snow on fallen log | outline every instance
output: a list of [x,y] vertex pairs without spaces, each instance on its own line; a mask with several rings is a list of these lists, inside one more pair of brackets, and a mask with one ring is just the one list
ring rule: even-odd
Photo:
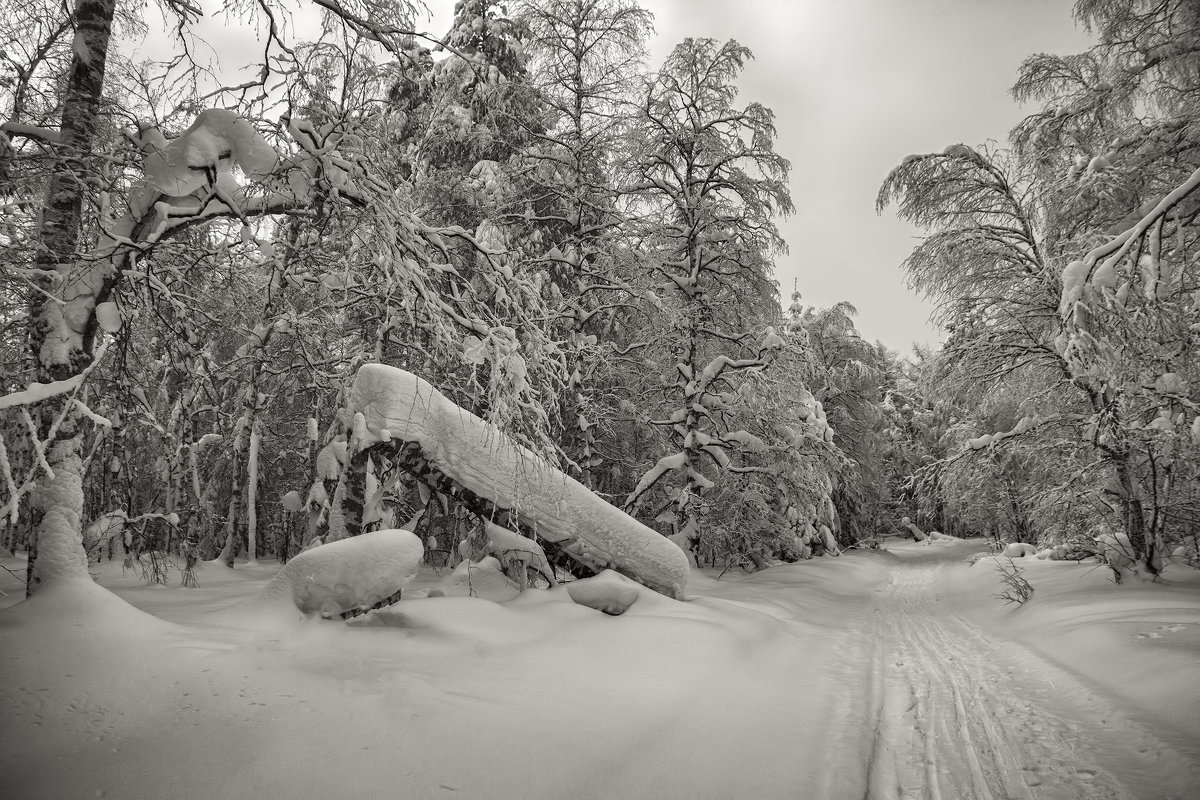
[[399,591],[415,577],[422,559],[423,549],[419,538],[410,531],[392,529],[372,532],[318,546],[302,552],[289,561],[263,590],[268,604],[292,603],[303,613],[335,616],[356,609],[368,609]]
[[360,367],[348,399],[351,411],[362,416],[364,425],[357,432],[360,448],[387,441],[417,445],[430,466],[449,479],[504,510],[513,511],[545,540],[553,543],[578,562],[597,572],[609,567],[667,596],[683,598],[689,572],[688,560],[680,547],[610,504],[485,421],[454,404],[423,379],[400,369],[375,363]]

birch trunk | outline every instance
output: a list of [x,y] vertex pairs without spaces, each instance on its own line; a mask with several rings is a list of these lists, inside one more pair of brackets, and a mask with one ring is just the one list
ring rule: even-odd
[[[68,316],[58,293],[71,292],[77,298],[95,291],[88,265],[79,264],[76,256],[81,234],[85,187],[89,186],[92,169],[88,159],[93,148],[116,0],[79,0],[74,9],[76,36],[66,87],[60,131],[60,154],[52,166],[38,237],[42,246],[35,264],[47,277],[38,280],[40,292],[34,294],[30,343],[40,382],[62,380],[78,374],[90,364],[96,327],[94,296],[84,305],[89,314]],[[48,470],[43,473],[33,499],[34,515],[39,518],[31,541],[28,592],[32,593],[38,583],[53,579],[89,579],[82,541],[82,430],[67,397],[59,396],[41,404],[39,436],[44,443]]]

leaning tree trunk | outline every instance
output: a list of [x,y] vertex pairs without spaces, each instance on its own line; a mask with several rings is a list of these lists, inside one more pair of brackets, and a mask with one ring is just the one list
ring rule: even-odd
[[[57,294],[70,290],[77,296],[93,290],[94,282],[75,272],[88,270],[90,266],[78,264],[76,256],[81,235],[85,188],[93,183],[88,158],[93,148],[116,0],[78,0],[74,13],[76,36],[63,104],[58,155],[53,164],[43,207],[36,264],[42,275],[33,303],[31,343],[39,384],[75,377],[91,363],[95,329],[94,303],[83,305],[90,311],[83,319],[68,315]],[[86,557],[82,545],[82,430],[68,396],[59,394],[40,405],[39,437],[46,443],[46,465],[33,498],[35,516],[39,518],[31,548],[27,593],[32,593],[38,583],[49,579],[88,578]]]

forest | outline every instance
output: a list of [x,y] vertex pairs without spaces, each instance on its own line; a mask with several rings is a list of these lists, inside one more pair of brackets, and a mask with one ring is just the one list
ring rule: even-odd
[[[878,210],[916,223],[927,233],[901,266],[911,286],[935,301],[945,344],[898,354],[860,337],[849,302],[818,309],[774,282],[774,264],[789,252],[776,224],[794,210],[772,109],[739,99],[738,78],[753,53],[737,42],[686,38],[652,69],[644,60],[653,17],[631,0],[459,1],[444,36],[420,33],[416,5],[326,0],[303,12],[270,2],[229,4],[212,12],[260,32],[261,51],[243,54],[250,79],[227,86],[199,59],[193,30],[206,10],[181,0],[148,5],[82,0],[73,8],[34,0],[1,22],[3,269],[0,273],[0,547],[28,554],[27,592],[52,577],[85,574],[89,561],[121,557],[154,581],[196,585],[201,562],[274,559],[413,518],[419,539],[454,561],[478,549],[483,516],[541,540],[519,506],[482,502],[453,478],[428,479],[429,453],[361,443],[349,389],[363,365],[385,364],[413,374],[518,448],[681,547],[701,566],[756,568],[867,546],[911,529],[1029,544],[1063,559],[1118,546],[1152,575],[1170,558],[1196,564],[1200,517],[1200,299],[1196,218],[1200,210],[1200,17],[1193,3],[1080,0],[1074,11],[1096,43],[1077,55],[1030,54],[1011,89],[1031,112],[1004,140],[899,157],[878,191]],[[169,21],[172,56],[138,61],[124,44],[147,33],[157,14]],[[545,540],[554,569],[588,575],[596,568]]]
[[[12,798],[116,797],[723,798],[1180,798],[1200,797],[1200,8],[1194,0],[1075,0],[1072,19],[1090,43],[1076,53],[1028,53],[1010,80],[1023,119],[993,139],[896,154],[861,199],[865,212],[920,232],[893,270],[931,304],[943,341],[898,351],[864,337],[853,302],[812,303],[817,271],[844,268],[814,255],[820,220],[788,242],[787,225],[813,207],[812,152],[787,158],[799,136],[746,86],[755,54],[732,38],[655,38],[656,17],[635,0],[198,0],[26,0],[0,18],[0,793]],[[828,4],[787,24],[812,25],[855,4]],[[837,242],[848,263],[863,257],[866,233]],[[788,4],[749,4],[724,14],[783,13]],[[813,118],[810,124],[844,132],[847,119]],[[939,4],[947,19],[973,6]]]

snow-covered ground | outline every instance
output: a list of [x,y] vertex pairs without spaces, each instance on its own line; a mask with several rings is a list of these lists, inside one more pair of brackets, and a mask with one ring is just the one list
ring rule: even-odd
[[[198,589],[142,585],[113,561],[95,570],[114,595],[84,583],[54,586],[0,613],[0,795],[15,798],[353,798],[364,797],[565,798],[1195,798],[1200,792],[1200,573],[1177,567],[1161,585],[1130,579],[1116,587],[1096,565],[1026,560],[1020,566],[1037,591],[1025,606],[1006,606],[992,596],[1002,587],[989,560],[966,566],[976,543],[937,541],[930,544],[889,543],[887,552],[856,552],[745,575],[693,574],[686,603],[644,592],[624,615],[614,617],[572,602],[565,588],[532,592],[506,603],[463,597],[417,598],[438,579],[423,571],[398,605],[343,623],[251,613],[277,566],[204,567]],[[0,588],[17,598],[20,585],[0,571]]]

